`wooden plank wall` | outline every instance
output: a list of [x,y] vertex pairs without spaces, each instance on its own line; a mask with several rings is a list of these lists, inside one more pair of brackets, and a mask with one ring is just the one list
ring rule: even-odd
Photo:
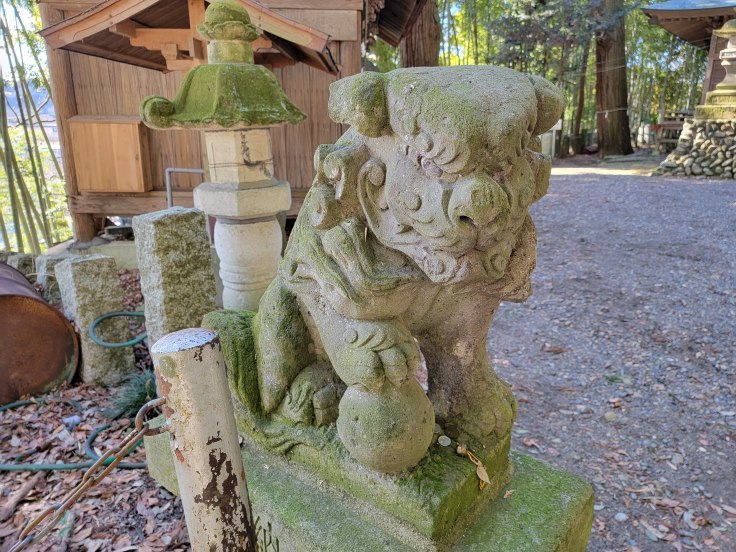
[[[318,144],[334,142],[343,132],[341,126],[330,121],[327,111],[329,84],[338,78],[360,72],[360,42],[331,42],[331,53],[342,70],[337,77],[302,64],[298,64],[274,70],[288,97],[307,114],[307,120],[297,125],[287,125],[272,131],[276,177],[291,182],[297,208],[313,179],[312,157]],[[164,73],[76,53],[69,53],[78,115],[103,116],[138,115],[140,101],[146,96],[155,94],[173,98],[183,77],[181,72]],[[151,131],[150,149],[152,184],[152,190],[165,190],[164,172],[167,167],[202,167],[201,136],[199,132],[181,131]],[[202,181],[198,175],[176,174],[174,184],[175,189],[192,189]]]
[[[170,98],[174,97],[183,76],[181,72],[164,73],[76,53],[70,53],[70,58],[78,114],[89,116],[138,116],[141,99],[149,95],[160,95]],[[192,131],[150,131],[150,149],[152,188],[156,190],[165,190],[164,172],[167,167],[184,167],[201,168],[202,164],[200,133]],[[202,181],[197,175],[176,175],[175,187],[193,188]]]
[[302,64],[274,70],[288,97],[307,114],[307,119],[298,125],[289,125],[272,130],[272,140],[274,149],[275,171],[278,178],[286,178],[291,183],[294,205],[291,212],[295,213],[314,177],[313,164],[314,152],[318,145],[335,142],[344,131],[342,126],[331,121],[327,109],[329,94],[329,85],[340,77],[355,74],[360,71],[360,44],[356,42],[341,42],[332,44],[331,50],[334,58],[341,66],[341,74],[337,77]]

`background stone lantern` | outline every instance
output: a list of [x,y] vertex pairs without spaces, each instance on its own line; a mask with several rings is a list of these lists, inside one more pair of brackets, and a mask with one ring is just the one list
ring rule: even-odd
[[730,20],[720,29],[714,31],[713,34],[718,37],[727,38],[728,42],[727,46],[721,50],[719,57],[726,74],[723,80],[717,85],[715,90],[708,93],[706,103],[709,104],[725,104],[732,105],[736,103],[736,20]]
[[266,67],[254,64],[251,43],[259,36],[245,9],[234,1],[223,0],[210,4],[198,32],[208,41],[208,63],[190,69],[173,101],[158,96],[146,97],[141,106],[141,114],[146,125],[156,129],[194,129],[204,131],[209,179],[194,190],[194,206],[216,218],[214,240],[220,263],[220,274],[223,284],[223,304],[224,308],[256,310],[261,296],[275,275],[282,247],[282,231],[275,215],[291,207],[289,182],[276,180],[273,175],[273,162],[269,128],[287,123],[298,123],[306,116],[287,99],[275,77]]

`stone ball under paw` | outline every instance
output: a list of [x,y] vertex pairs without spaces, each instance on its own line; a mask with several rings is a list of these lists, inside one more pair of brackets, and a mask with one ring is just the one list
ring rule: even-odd
[[344,445],[356,460],[369,468],[386,473],[396,473],[414,466],[421,460],[431,443],[435,422],[434,411],[431,403],[417,381],[412,379],[397,387],[387,381],[379,392],[365,390],[362,386],[350,386],[340,400],[337,424],[338,433]]

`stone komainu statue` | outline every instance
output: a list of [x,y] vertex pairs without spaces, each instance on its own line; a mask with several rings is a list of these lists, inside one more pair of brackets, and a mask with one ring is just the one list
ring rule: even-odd
[[[544,79],[495,66],[399,69],[387,74],[363,73],[332,84],[329,111],[334,121],[352,126],[334,145],[320,145],[315,155],[316,176],[295,225],[277,276],[262,299],[253,326],[257,371],[256,395],[261,415],[301,426],[336,424],[340,440],[354,458],[372,469],[392,473],[412,467],[424,456],[431,442],[436,421],[446,434],[479,450],[509,434],[517,410],[510,388],[490,369],[485,338],[500,300],[522,301],[530,295],[530,275],[535,265],[535,232],[528,207],[547,192],[551,161],[538,152],[539,136],[557,121],[564,106],[560,91]],[[424,357],[428,373],[428,396],[414,377]]]

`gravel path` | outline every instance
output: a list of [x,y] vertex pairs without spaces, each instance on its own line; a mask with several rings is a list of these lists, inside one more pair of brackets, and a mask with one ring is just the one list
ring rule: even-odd
[[513,386],[521,402],[515,433],[515,448],[582,475],[596,487],[596,515],[589,551],[736,550],[736,219],[736,182],[589,174],[553,177],[547,197],[533,208],[539,239],[533,297],[525,304],[503,304],[490,331],[489,348],[496,368]]

